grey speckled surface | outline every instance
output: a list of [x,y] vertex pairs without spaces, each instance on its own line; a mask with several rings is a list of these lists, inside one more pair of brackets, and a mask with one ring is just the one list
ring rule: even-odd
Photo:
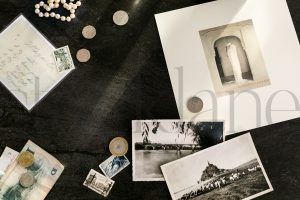
[[[91,200],[102,199],[97,194],[83,187],[82,183],[91,168],[98,169],[98,164],[103,161],[109,156],[108,143],[114,136],[123,136],[130,141],[131,135],[131,119],[167,119],[178,118],[178,114],[154,18],[154,14],[201,3],[206,1],[194,0],[85,0],[82,7],[78,10],[78,18],[71,24],[38,18],[34,15],[33,6],[37,1],[29,0],[0,0],[0,29],[4,28],[21,12],[58,47],[68,44],[74,57],[78,49],[85,47],[91,50],[92,58],[87,64],[80,64],[75,61],[77,69],[41,102],[32,112],[28,113],[4,87],[0,84],[0,151],[7,145],[19,151],[27,140],[31,139],[59,159],[65,166],[65,171],[46,199],[53,200]],[[257,198],[267,200],[295,200],[300,199],[300,173],[299,169],[300,153],[300,119],[290,121],[254,130],[252,134],[265,168],[276,191]],[[131,175],[131,165],[114,178],[116,183],[107,199],[112,200],[142,200],[171,199],[165,182],[153,183],[133,183]],[[123,27],[119,27],[113,24],[112,19],[113,13],[120,9],[128,11],[130,18],[129,23]],[[300,32],[300,2],[295,0],[288,0],[289,7],[298,33]],[[81,35],[82,28],[89,23],[97,27],[97,36],[92,40],[84,40]],[[131,150],[127,156],[131,160]]]

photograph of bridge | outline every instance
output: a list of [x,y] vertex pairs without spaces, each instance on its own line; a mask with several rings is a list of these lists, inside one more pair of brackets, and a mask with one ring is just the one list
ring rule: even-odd
[[132,149],[133,181],[164,181],[163,175],[161,171],[160,166],[167,163],[187,156],[204,149],[223,142],[223,122],[200,122],[176,120],[140,120],[136,121],[132,121]]
[[249,133],[242,136],[186,157],[164,165],[161,167],[173,200],[188,200],[192,199],[196,200],[205,199],[229,200],[244,199],[251,199],[260,196],[273,190],[272,186],[269,180],[258,155],[251,137]]

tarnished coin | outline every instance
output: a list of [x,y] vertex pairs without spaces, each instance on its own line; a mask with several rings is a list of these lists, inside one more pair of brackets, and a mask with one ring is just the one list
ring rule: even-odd
[[126,154],[128,150],[128,143],[124,138],[120,137],[117,137],[115,138],[111,141],[109,145],[109,149],[112,154],[116,156],[122,156]]
[[27,151],[23,152],[21,152],[18,157],[18,164],[26,168],[26,167],[30,167],[34,162],[34,155],[31,153]]
[[22,187],[27,188],[31,186],[35,183],[35,179],[33,174],[31,172],[27,172],[23,174],[22,174],[20,178],[19,182]]
[[114,23],[120,26],[124,25],[128,22],[129,18],[128,14],[126,14],[128,13],[122,10],[118,10],[120,11],[115,12],[113,16],[113,19]]
[[193,97],[189,99],[187,103],[187,107],[189,111],[193,113],[197,113],[201,111],[203,108],[203,101],[198,97]]
[[87,39],[91,39],[95,37],[96,35],[96,30],[94,26],[88,25],[89,26],[85,26],[82,31],[82,33],[83,37]]
[[86,62],[90,59],[91,55],[89,50],[85,49],[82,49],[78,50],[78,51],[76,56],[78,61],[81,62]]

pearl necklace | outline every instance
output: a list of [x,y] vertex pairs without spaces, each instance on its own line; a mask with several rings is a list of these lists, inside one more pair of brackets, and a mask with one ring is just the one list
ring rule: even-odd
[[[81,1],[79,0],[75,3],[72,3],[76,0],[70,0],[70,3],[67,3],[66,0],[48,0],[45,4],[43,0],[39,3],[35,5],[35,13],[40,17],[46,17],[46,18],[50,17],[55,18],[62,21],[66,21],[69,22],[76,17],[75,12],[78,7],[81,6]],[[67,16],[61,16],[61,15],[54,12],[50,12],[51,10],[55,8],[59,8],[61,2],[64,8],[70,11],[70,15],[66,17]],[[47,12],[44,13],[39,10],[42,8],[44,8]]]

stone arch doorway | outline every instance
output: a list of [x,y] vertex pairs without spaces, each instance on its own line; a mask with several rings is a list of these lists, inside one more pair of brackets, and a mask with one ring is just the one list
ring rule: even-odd
[[241,41],[238,37],[234,36],[227,36],[220,38],[214,42],[215,60],[219,74],[222,84],[234,83],[237,82],[233,68],[235,67],[235,72],[237,67],[232,65],[232,60],[229,58],[228,53],[228,45],[231,44],[236,47],[236,55],[238,59],[239,63],[239,68],[241,75],[244,80],[253,80],[253,77],[246,52],[243,46]]

